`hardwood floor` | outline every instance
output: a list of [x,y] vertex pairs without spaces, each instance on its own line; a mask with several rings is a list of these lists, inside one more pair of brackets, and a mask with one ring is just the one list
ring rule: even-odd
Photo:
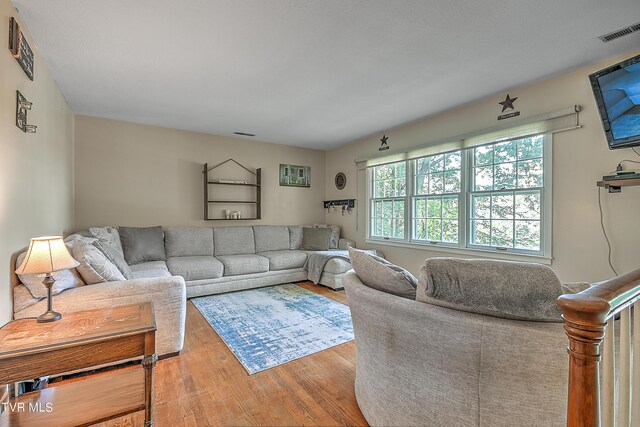
[[[355,345],[353,341],[250,376],[191,302],[187,306],[185,347],[179,357],[158,361],[155,370],[155,393],[154,418],[156,426],[314,426],[367,425],[356,403],[353,386],[355,373]],[[297,285],[347,304],[345,291],[335,292],[327,288],[308,282],[302,282]],[[100,427],[143,426],[142,412],[134,415],[99,424]]]

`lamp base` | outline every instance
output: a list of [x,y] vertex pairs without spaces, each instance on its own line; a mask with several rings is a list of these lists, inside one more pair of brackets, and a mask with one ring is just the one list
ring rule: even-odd
[[37,322],[39,323],[43,323],[55,321],[60,320],[62,316],[60,313],[53,311],[47,311],[41,315],[37,318]]

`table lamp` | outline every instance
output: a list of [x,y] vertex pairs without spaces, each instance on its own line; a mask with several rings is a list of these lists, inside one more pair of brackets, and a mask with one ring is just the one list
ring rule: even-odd
[[23,262],[16,271],[16,274],[46,274],[42,283],[47,289],[47,311],[37,318],[37,322],[51,322],[61,319],[61,314],[53,311],[51,290],[55,280],[50,273],[76,267],[80,264],[70,255],[61,236],[46,236],[31,239],[29,248]]

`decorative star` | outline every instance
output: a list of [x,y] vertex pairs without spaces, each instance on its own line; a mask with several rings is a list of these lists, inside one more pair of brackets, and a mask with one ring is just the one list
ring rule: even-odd
[[389,144],[387,143],[388,137],[385,137],[387,136],[383,134],[383,136],[380,141],[381,141],[381,146],[386,146]]
[[498,104],[502,105],[502,112],[504,112],[507,108],[514,109],[515,109],[513,105],[514,101],[518,99],[518,97],[510,98],[509,94],[507,94],[506,99]]

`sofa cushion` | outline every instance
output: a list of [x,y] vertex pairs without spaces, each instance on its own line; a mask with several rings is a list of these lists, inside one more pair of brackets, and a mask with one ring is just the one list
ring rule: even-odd
[[382,258],[353,248],[349,248],[349,255],[353,268],[363,284],[371,288],[405,298],[415,300],[416,296],[417,280],[411,273],[401,267],[397,266]]
[[155,227],[147,227],[143,228],[133,227],[120,227],[119,229],[125,260],[130,265],[152,261],[165,261],[164,232],[161,226]]
[[104,227],[91,227],[88,231],[90,236],[100,241],[105,242],[109,245],[115,250],[119,252],[120,256],[124,258],[124,255],[121,243],[120,235],[118,229],[115,227],[108,226]]
[[269,270],[272,271],[282,270],[303,267],[307,259],[307,255],[304,251],[286,250],[281,250],[279,251],[271,251],[261,252],[260,255],[269,259]]
[[533,321],[562,322],[561,313],[556,303],[556,299],[563,294],[562,286],[556,274],[548,267],[539,264],[491,260],[471,260],[439,257],[427,259],[422,269],[416,300],[448,308],[503,318]]
[[171,277],[172,275],[168,270],[164,269],[150,269],[148,270],[144,270],[136,271],[132,272],[134,279],[145,279],[154,278]]
[[122,249],[118,250],[118,248],[114,245],[108,241],[96,239],[93,244],[117,267],[126,279],[132,279],[133,277],[132,271],[129,266],[126,262],[122,254]]
[[302,245],[303,235],[303,226],[289,226],[290,242],[290,250],[296,250],[300,249]]
[[213,228],[191,227],[173,227],[164,229],[165,237],[165,251],[167,257],[214,256]]
[[187,281],[206,279],[213,279],[223,277],[224,268],[223,264],[218,260],[211,256],[190,256],[188,257],[171,257],[167,259],[167,265],[171,274],[181,276]]
[[323,272],[326,272],[334,274],[342,274],[352,269],[352,264],[348,261],[344,259],[340,258],[331,258],[325,265]]
[[269,271],[269,259],[260,255],[248,254],[241,255],[229,255],[216,257],[224,266],[224,276],[228,276],[248,274],[260,273]]
[[255,254],[255,246],[253,228],[251,227],[218,227],[214,229],[214,242],[215,256],[224,255]]
[[168,269],[165,261],[153,261],[149,262],[137,264],[130,266],[133,272],[140,271],[156,270],[160,269],[168,271]]
[[257,253],[268,251],[288,250],[290,246],[290,241],[289,230],[287,226],[272,226],[266,225],[264,226],[254,226],[253,228],[255,240],[255,249]]
[[118,268],[92,243],[96,240],[80,238],[73,241],[72,250],[72,255],[80,264],[77,269],[87,285],[111,281],[121,281],[126,279]]
[[305,250],[314,251],[326,251],[329,249],[329,245],[331,234],[331,229],[327,228],[319,228],[303,227],[303,239],[301,249]]

